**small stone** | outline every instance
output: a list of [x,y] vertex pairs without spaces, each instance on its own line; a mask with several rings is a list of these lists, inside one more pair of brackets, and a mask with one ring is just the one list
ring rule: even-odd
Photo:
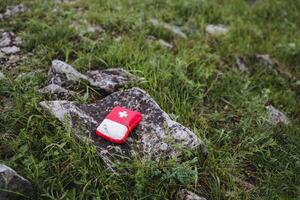
[[159,39],[158,42],[161,46],[165,48],[172,49],[173,47],[173,45],[172,44],[165,41],[161,39]]
[[76,2],[76,0],[54,0],[55,3],[60,4],[72,4]]
[[16,16],[18,14],[26,11],[26,9],[25,5],[21,4],[13,6],[8,6],[6,9],[5,13],[4,13],[2,18],[5,19]]
[[61,87],[61,86],[54,84],[50,84],[45,87],[39,90],[40,93],[44,93],[53,95],[57,98],[68,98],[70,95],[71,94],[69,90],[66,89]]
[[23,42],[21,38],[19,37],[15,37],[13,44],[20,47],[21,46],[23,45]]
[[270,55],[266,54],[257,54],[256,57],[258,60],[262,65],[273,66],[275,63],[276,62],[272,59],[271,59]]
[[5,54],[7,55],[14,54],[18,53],[20,50],[20,48],[16,46],[11,46],[9,47],[5,47],[1,48],[1,51]]
[[207,198],[201,197],[198,195],[186,189],[182,189],[178,191],[175,199],[178,200],[207,200],[205,199]]
[[19,199],[23,197],[19,195],[22,195],[29,196],[32,192],[33,191],[31,183],[27,180],[18,174],[12,169],[5,165],[1,164],[0,165],[0,200]]
[[162,27],[167,30],[171,32],[177,36],[178,37],[186,39],[187,37],[187,35],[181,31],[181,29],[177,26],[171,25],[167,23],[158,21],[157,19],[150,19],[149,22],[151,24],[155,27]]
[[236,65],[237,65],[239,70],[242,72],[247,72],[248,70],[248,69],[243,58],[239,56],[236,56]]
[[158,39],[154,36],[150,35],[148,37],[147,35],[147,40],[154,41]]
[[163,142],[160,146],[160,150],[165,151],[168,149],[168,144],[164,143]]
[[8,32],[4,32],[3,34],[2,32],[2,37],[0,39],[0,47],[5,47],[10,45],[11,43],[11,36]]
[[6,79],[5,75],[0,71],[0,80],[2,80]]
[[133,75],[121,68],[110,68],[112,69],[100,70],[88,71],[87,74],[88,80],[92,86],[105,91],[109,93],[111,93],[135,80],[139,80],[141,79]]
[[117,36],[117,37],[113,39],[117,42],[121,42],[123,39],[123,37],[121,36]]
[[64,87],[71,87],[73,86],[75,82],[86,80],[88,80],[87,76],[83,75],[70,65],[62,61],[58,60],[53,60],[52,63],[52,65],[48,73],[48,79],[49,79],[48,83],[51,84],[51,83],[54,84]]
[[286,115],[271,105],[267,105],[269,106],[266,106],[267,112],[268,110],[269,120],[272,125],[276,125],[280,123],[287,124],[289,124],[289,120]]
[[87,32],[94,33],[99,33],[104,31],[102,27],[100,26],[90,26],[87,28]]
[[213,25],[211,24],[207,26],[205,30],[207,30],[205,31],[211,35],[215,36],[219,36],[227,34],[229,32],[229,28],[226,26],[221,24],[217,25]]

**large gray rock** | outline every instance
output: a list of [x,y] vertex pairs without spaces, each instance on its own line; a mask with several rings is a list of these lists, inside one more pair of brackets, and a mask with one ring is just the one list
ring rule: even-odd
[[0,164],[0,199],[2,200],[15,199],[19,199],[23,196],[24,198],[24,195],[27,196],[32,192],[32,187],[30,182],[18,174],[12,169],[6,166],[7,165]]
[[154,19],[150,19],[149,22],[152,26],[157,27],[161,27],[177,36],[178,37],[186,39],[187,37],[187,35],[183,32],[181,30],[178,26],[171,25],[167,23],[159,21],[160,20]]
[[87,71],[86,75],[79,72],[74,68],[70,65],[64,62],[58,60],[54,60],[48,74],[49,79],[48,84],[54,84],[63,87],[67,88],[71,88],[77,82],[81,81],[85,81],[97,89],[102,90],[106,92],[111,93],[124,86],[135,80],[141,80],[141,79],[133,75],[121,68],[116,68],[101,70]]
[[[207,155],[206,149],[196,135],[187,128],[172,120],[146,92],[138,88],[133,88],[125,91],[116,92],[110,95],[94,104],[90,104],[86,105],[68,101],[44,101],[40,103],[41,107],[53,114],[58,119],[73,128],[74,132],[79,138],[92,140],[97,147],[99,153],[109,166],[112,160],[120,160],[111,158],[113,157],[124,158],[136,154],[147,157],[151,159],[169,158],[181,154],[184,149],[200,148]],[[95,133],[97,126],[103,121],[105,117],[115,106],[121,106],[141,112],[144,118],[124,144],[120,145],[116,145],[101,138],[96,136]]]

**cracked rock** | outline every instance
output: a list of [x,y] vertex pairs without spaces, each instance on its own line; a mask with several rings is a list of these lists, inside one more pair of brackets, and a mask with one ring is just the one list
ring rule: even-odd
[[187,37],[187,35],[183,32],[181,30],[178,26],[171,25],[167,23],[163,22],[158,21],[160,20],[154,19],[150,19],[149,22],[151,24],[155,27],[161,27],[171,32],[178,37],[186,39]]
[[215,25],[211,24],[207,26],[205,30],[207,30],[205,31],[211,35],[216,36],[226,35],[229,31],[229,28],[226,26],[221,24]]
[[280,123],[287,124],[289,124],[289,120],[286,115],[271,105],[267,105],[269,106],[266,106],[267,111],[269,116],[269,120],[272,125],[276,125]]
[[13,17],[20,13],[25,12],[26,10],[26,9],[25,5],[21,4],[20,4],[13,6],[9,6],[7,7],[5,12],[1,14],[0,15],[0,20],[7,19],[11,17]]
[[1,200],[18,199],[22,197],[17,193],[28,196],[32,191],[32,187],[30,182],[18,174],[12,169],[5,165],[1,164],[0,165],[0,198]]
[[182,189],[178,191],[176,196],[176,200],[206,200],[206,198],[198,196],[198,195],[186,189]]
[[[99,101],[94,104],[80,104],[68,101],[44,101],[40,103],[41,107],[45,110],[53,114],[55,117],[66,125],[71,127],[77,137],[90,140],[96,145],[98,152],[110,167],[113,161],[117,162],[122,158],[127,158],[138,153],[141,156],[145,156],[151,159],[170,158],[181,154],[184,148],[192,149],[193,148],[198,148],[207,153],[206,149],[196,135],[187,128],[172,120],[146,92],[138,88],[134,88],[124,91],[116,92]],[[103,121],[105,117],[115,106],[120,106],[141,112],[143,116],[141,123],[136,128],[125,143],[121,145],[116,145],[103,139],[95,134],[97,126]]]

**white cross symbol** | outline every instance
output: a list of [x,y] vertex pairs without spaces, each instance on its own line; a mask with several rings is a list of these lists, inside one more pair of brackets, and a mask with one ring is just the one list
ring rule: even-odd
[[125,111],[120,112],[118,113],[120,118],[127,117],[128,115],[129,114]]

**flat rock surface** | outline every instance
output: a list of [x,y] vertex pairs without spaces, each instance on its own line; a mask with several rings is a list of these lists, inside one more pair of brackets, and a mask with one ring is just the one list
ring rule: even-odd
[[[30,182],[18,174],[12,169],[5,165],[1,164],[0,165],[0,200],[17,199],[21,197],[12,193],[20,193],[24,195],[29,195],[31,191],[32,193],[32,187]],[[7,191],[2,191],[5,190]]]
[[[101,156],[109,164],[112,157],[120,157],[122,158],[130,156],[133,152],[155,159],[172,157],[180,154],[184,148],[199,148],[206,154],[206,149],[196,135],[187,128],[176,122],[171,119],[146,92],[138,88],[133,88],[128,90],[114,93],[101,100],[94,104],[90,104],[86,105],[68,101],[44,101],[39,104],[46,110],[49,111],[62,122],[67,122],[67,125],[72,127],[76,135],[81,138],[89,138],[95,143]],[[144,117],[141,122],[123,145],[116,145],[101,138],[96,136],[95,133],[97,126],[103,121],[105,117],[115,106],[120,106],[141,112]]]

